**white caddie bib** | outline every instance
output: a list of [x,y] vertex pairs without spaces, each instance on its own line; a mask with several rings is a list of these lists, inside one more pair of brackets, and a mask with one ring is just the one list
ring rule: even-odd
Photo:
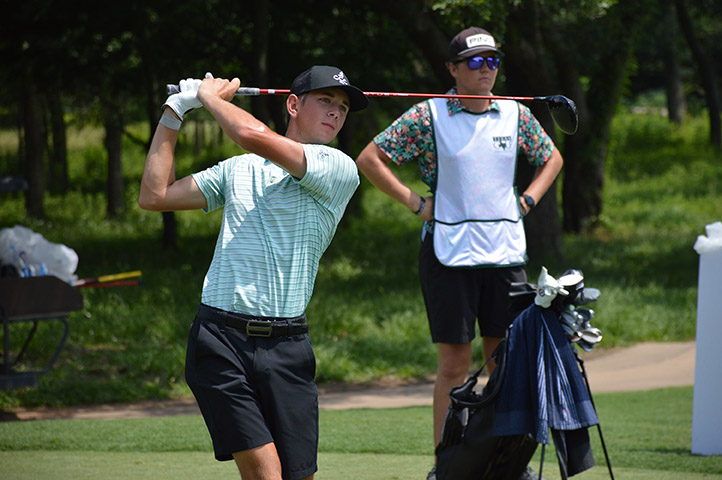
[[462,112],[449,117],[445,99],[431,99],[429,103],[432,116],[437,153],[437,184],[434,200],[434,247],[436,255],[442,264],[453,267],[498,266],[520,265],[526,263],[526,243],[521,213],[514,184],[516,175],[519,105],[511,100],[496,100],[501,110],[480,115]]

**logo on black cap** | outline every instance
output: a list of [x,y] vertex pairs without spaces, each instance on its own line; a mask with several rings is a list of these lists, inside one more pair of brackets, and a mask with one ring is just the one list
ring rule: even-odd
[[296,77],[291,86],[291,93],[298,95],[312,91],[327,88],[340,88],[344,90],[349,97],[350,105],[350,111],[355,111],[363,109],[368,106],[368,99],[364,93],[356,87],[352,86],[343,71],[336,67],[328,66],[313,66]]
[[344,71],[339,71],[339,73],[338,74],[333,76],[333,78],[343,85],[351,85],[343,72]]

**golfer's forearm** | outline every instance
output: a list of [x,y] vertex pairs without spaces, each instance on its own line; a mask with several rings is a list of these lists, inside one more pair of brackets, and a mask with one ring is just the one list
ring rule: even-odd
[[174,151],[178,136],[178,132],[162,125],[158,125],[147,156],[142,178],[138,203],[141,208],[151,210],[157,209],[158,204],[166,195],[168,186],[175,182]]
[[374,186],[390,197],[409,208],[410,210],[415,211],[419,208],[420,200],[420,196],[411,189],[395,176],[388,166],[388,161],[375,144],[371,141],[361,153],[357,159],[357,167]]

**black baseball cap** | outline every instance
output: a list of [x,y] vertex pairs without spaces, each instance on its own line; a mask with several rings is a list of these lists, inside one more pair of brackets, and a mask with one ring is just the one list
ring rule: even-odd
[[290,89],[292,94],[299,95],[315,90],[327,88],[339,88],[345,91],[349,97],[350,105],[350,111],[356,111],[361,110],[367,107],[369,102],[363,91],[351,85],[343,71],[336,67],[330,66],[319,66],[317,65],[310,68],[297,76],[294,80]]
[[480,53],[490,51],[494,52],[501,56],[505,54],[498,48],[494,38],[488,31],[478,27],[469,27],[456,35],[452,40],[449,46],[449,59],[452,60],[458,57],[468,57]]

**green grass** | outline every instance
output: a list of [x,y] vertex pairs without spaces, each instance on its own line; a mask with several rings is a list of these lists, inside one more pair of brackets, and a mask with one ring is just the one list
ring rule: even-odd
[[[200,415],[112,420],[54,420],[0,423],[0,462],[3,466],[3,478],[121,478],[172,478],[199,478],[210,475],[230,475],[236,470],[232,464],[214,462],[208,435]],[[681,478],[722,478],[722,456],[691,455],[692,387],[684,387],[640,392],[595,394],[595,401],[616,478],[652,479]],[[319,478],[390,479],[423,478],[434,459],[430,443],[431,407],[413,407],[393,409],[336,411],[322,411],[320,417]],[[588,479],[609,478],[597,429],[592,427],[590,433],[597,466],[578,477]],[[553,446],[547,448],[544,470],[545,477],[551,480],[559,477]],[[541,455],[538,450],[532,464],[537,466]]]
[[[34,452],[0,452],[4,478],[8,480],[23,480],[43,478],[51,478],[55,480],[93,480],[100,478],[111,480],[146,479],[150,477],[157,480],[171,480],[191,478],[238,478],[235,465],[228,463],[209,463],[209,454],[196,452],[168,453],[146,452],[119,453],[105,452]],[[429,468],[429,458],[425,456],[378,454],[346,454],[320,453],[319,458],[319,471],[314,478],[318,480],[335,480],[343,478],[358,480],[412,480],[425,478]],[[615,478],[629,480],[709,480],[722,478],[717,474],[686,472],[682,476],[676,471],[622,467],[614,469]],[[605,466],[597,466],[573,478],[583,480],[602,480],[611,478]],[[549,480],[560,479],[556,465],[546,464],[543,476]]]
[[[161,249],[161,214],[142,211],[135,205],[145,154],[142,148],[128,141],[124,146],[126,213],[120,219],[106,220],[104,190],[105,160],[97,128],[72,133],[69,165],[72,190],[64,196],[46,195],[44,220],[26,219],[22,197],[6,194],[0,198],[0,228],[20,223],[76,250],[80,259],[77,274],[81,277],[142,269],[142,286],[83,290],[85,309],[70,315],[71,334],[56,367],[41,378],[37,388],[0,391],[0,408],[40,405],[54,406],[129,401],[190,395],[182,376],[187,331],[200,297],[201,284],[212,255],[221,213],[177,212],[179,249]],[[706,225],[722,219],[722,158],[708,147],[705,120],[693,118],[677,128],[659,117],[621,114],[614,120],[607,164],[603,214],[595,228],[582,234],[564,236],[565,261],[546,265],[553,276],[573,267],[584,270],[587,285],[602,290],[593,323],[604,332],[603,348],[644,341],[675,341],[695,338],[698,256],[691,247]],[[314,295],[307,311],[317,358],[319,382],[366,382],[389,377],[404,379],[426,377],[435,371],[436,353],[430,339],[417,276],[419,220],[363,181],[361,189],[362,218],[347,217],[321,262]],[[235,152],[227,142],[216,142],[195,155],[189,130],[179,145],[178,176],[187,175]],[[58,330],[43,324],[27,358],[39,364],[57,341]],[[12,153],[13,134],[0,135],[0,169],[13,173],[18,167]],[[411,166],[398,172],[420,192],[425,191]],[[11,338],[12,351],[19,350],[25,326],[15,326]],[[534,282],[541,266],[531,259],[529,277]],[[474,344],[475,359],[481,359],[480,342]],[[210,128],[206,138],[216,138],[218,133]]]

